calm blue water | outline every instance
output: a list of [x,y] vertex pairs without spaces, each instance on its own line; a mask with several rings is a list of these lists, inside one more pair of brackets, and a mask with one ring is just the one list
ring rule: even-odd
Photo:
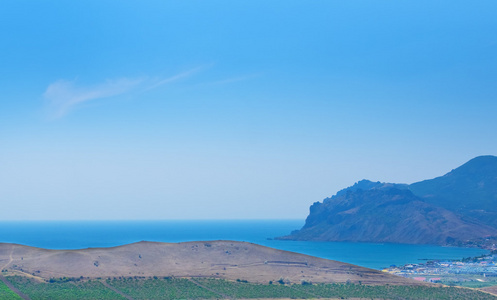
[[175,242],[209,240],[231,240],[251,242],[271,247],[345,262],[371,268],[380,269],[394,264],[399,265],[422,262],[426,259],[459,259],[463,257],[475,256],[487,253],[487,251],[469,248],[444,247],[425,245],[384,244],[368,243],[320,242],[282,241],[267,239],[279,236],[286,235],[293,230],[298,229],[304,224],[302,220],[255,220],[233,221],[56,221],[18,221],[0,222],[0,242],[15,243],[37,247],[53,249],[76,249],[94,247],[107,247],[142,241]]

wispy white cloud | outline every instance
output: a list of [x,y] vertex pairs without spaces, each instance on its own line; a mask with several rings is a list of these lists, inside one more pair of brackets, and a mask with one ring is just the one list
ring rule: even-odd
[[189,77],[197,73],[205,68],[205,66],[201,66],[175,75],[164,79],[161,79],[157,80],[148,87],[147,90],[153,89],[163,85],[177,81],[181,79]]
[[122,79],[108,80],[102,84],[91,86],[77,86],[76,80],[59,80],[49,85],[43,95],[49,102],[49,106],[53,112],[54,116],[58,118],[63,116],[80,104],[93,100],[106,98],[126,93],[131,91],[144,81],[141,79],[136,79],[120,78]]
[[103,83],[91,86],[82,86],[77,84],[77,80],[59,80],[54,82],[49,85],[43,95],[48,102],[50,113],[53,117],[58,118],[65,116],[72,110],[86,102],[102,99],[125,94],[138,90],[145,91],[157,88],[163,85],[170,83],[189,77],[203,69],[205,67],[198,67],[175,75],[164,79],[150,79],[144,78],[136,79],[124,78],[108,80]]

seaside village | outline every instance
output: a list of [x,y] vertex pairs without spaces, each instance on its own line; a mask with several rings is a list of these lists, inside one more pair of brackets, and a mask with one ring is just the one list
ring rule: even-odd
[[383,270],[385,272],[414,279],[420,281],[439,283],[450,285],[458,285],[476,287],[480,287],[493,285],[497,285],[497,250],[492,250],[491,254],[459,260],[447,261],[443,261],[429,260],[425,263],[415,264],[409,264],[402,266],[397,266],[393,265]]

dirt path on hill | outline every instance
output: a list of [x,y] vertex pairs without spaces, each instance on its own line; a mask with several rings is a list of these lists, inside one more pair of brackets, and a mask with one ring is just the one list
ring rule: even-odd
[[0,280],[6,284],[9,288],[10,289],[15,293],[21,297],[22,299],[26,300],[30,300],[30,298],[15,287],[2,275],[0,273]]
[[[0,275],[0,280],[10,289],[15,293],[25,300],[30,300],[30,298],[15,287],[13,286],[11,282],[6,279],[1,273]],[[5,269],[12,263],[13,259],[13,252],[15,247],[16,246],[12,245],[11,250],[9,257],[9,261],[1,268],[1,270]]]
[[10,265],[12,263],[13,259],[13,252],[15,247],[13,244],[11,247],[11,251],[9,257],[9,261],[0,269],[2,270],[7,268],[9,264]]
[[485,292],[491,294],[495,296],[497,296],[497,286],[490,286],[488,287],[487,287],[476,289],[477,290]]
[[188,278],[188,280],[200,287],[207,290],[219,295],[223,297],[223,299],[234,299],[234,298],[227,295],[221,293],[217,291],[207,287],[192,279],[193,278]]
[[133,298],[125,294],[121,291],[115,288],[110,285],[105,281],[101,281],[102,284],[106,287],[117,293],[122,296],[129,300],[134,300]]

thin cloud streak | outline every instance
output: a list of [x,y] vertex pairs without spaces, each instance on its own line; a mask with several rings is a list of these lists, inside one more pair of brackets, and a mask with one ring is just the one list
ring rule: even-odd
[[156,82],[149,86],[146,90],[150,90],[169,83],[174,82],[181,79],[189,77],[197,73],[203,69],[205,68],[203,67],[198,67],[193,69],[192,69],[178,74],[165,79],[160,80]]
[[54,82],[49,85],[43,95],[44,98],[48,100],[48,104],[51,116],[55,118],[59,118],[63,117],[83,103],[125,94],[132,92],[141,88],[142,92],[151,90],[159,87],[163,85],[177,81],[181,79],[189,77],[203,69],[205,67],[199,67],[167,78],[153,81],[145,78],[137,79],[124,78],[109,80],[101,84],[92,86],[78,86],[76,80],[66,80],[62,79]]
[[123,94],[132,90],[142,83],[144,79],[136,79],[120,78],[122,79],[108,80],[104,83],[95,86],[83,87],[76,85],[76,80],[71,81],[65,80],[59,80],[49,85],[43,95],[45,99],[48,99],[49,104],[54,111],[56,119],[62,117],[77,106],[85,102],[93,100],[106,98]]

